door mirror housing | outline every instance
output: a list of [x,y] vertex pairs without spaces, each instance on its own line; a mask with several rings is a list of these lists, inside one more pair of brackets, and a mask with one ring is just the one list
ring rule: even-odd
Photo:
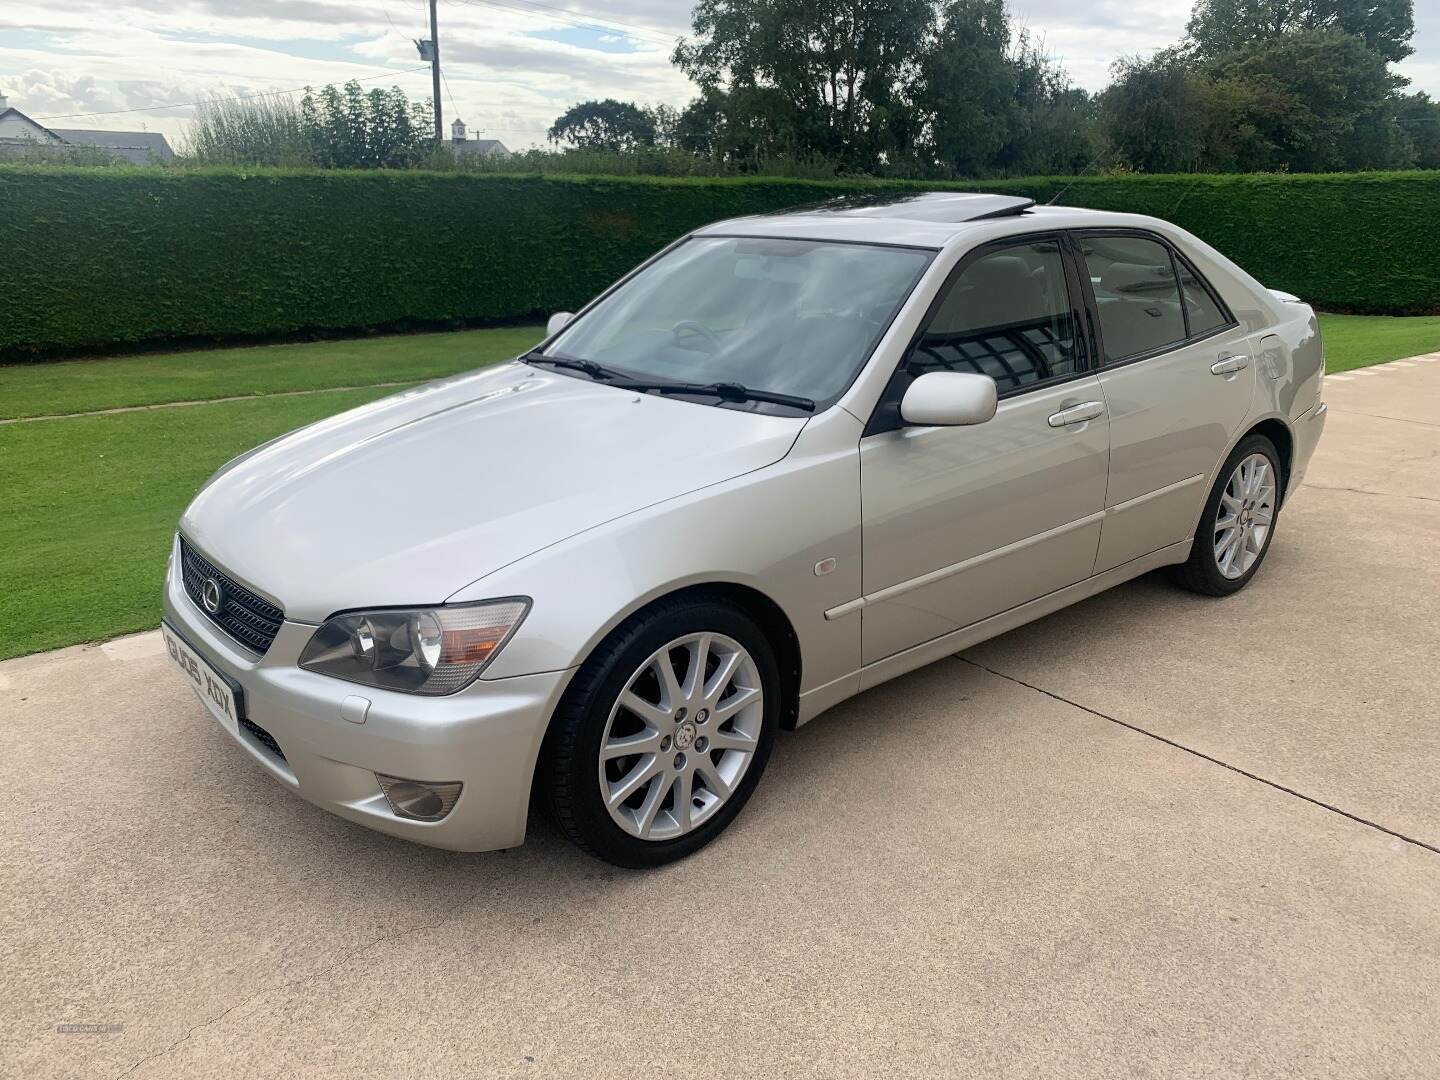
[[988,376],[975,373],[951,372],[928,372],[916,378],[907,389],[900,403],[900,417],[905,424],[915,426],[967,426],[987,422],[995,416],[998,402],[996,382]]
[[551,315],[546,324],[546,331],[547,337],[552,336],[560,332],[574,318],[574,314],[570,312],[559,312]]

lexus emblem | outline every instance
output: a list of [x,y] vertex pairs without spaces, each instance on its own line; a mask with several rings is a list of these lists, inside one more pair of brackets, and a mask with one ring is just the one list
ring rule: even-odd
[[207,578],[202,585],[201,594],[202,603],[206,611],[213,615],[218,614],[222,607],[223,595],[218,582],[213,578]]

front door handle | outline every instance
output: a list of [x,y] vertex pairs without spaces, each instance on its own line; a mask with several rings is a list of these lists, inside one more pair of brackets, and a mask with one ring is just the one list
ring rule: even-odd
[[1210,369],[1213,374],[1222,376],[1243,370],[1249,366],[1249,357],[1241,354],[1223,357],[1213,364]]
[[1065,408],[1049,416],[1047,421],[1050,427],[1057,428],[1084,423],[1103,415],[1104,407],[1103,402],[1089,401]]

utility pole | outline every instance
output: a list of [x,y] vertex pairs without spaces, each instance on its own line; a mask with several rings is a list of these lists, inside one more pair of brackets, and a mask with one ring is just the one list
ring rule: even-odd
[[443,135],[441,105],[441,82],[437,11],[437,0],[429,0],[429,9],[431,44],[432,88],[435,136],[437,148],[443,141]]

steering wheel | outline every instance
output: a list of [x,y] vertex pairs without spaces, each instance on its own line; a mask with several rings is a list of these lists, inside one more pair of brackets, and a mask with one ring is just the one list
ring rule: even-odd
[[710,353],[718,352],[722,347],[722,343],[715,333],[698,322],[691,320],[682,320],[673,326],[671,332],[678,343],[686,337],[699,337],[710,343]]

